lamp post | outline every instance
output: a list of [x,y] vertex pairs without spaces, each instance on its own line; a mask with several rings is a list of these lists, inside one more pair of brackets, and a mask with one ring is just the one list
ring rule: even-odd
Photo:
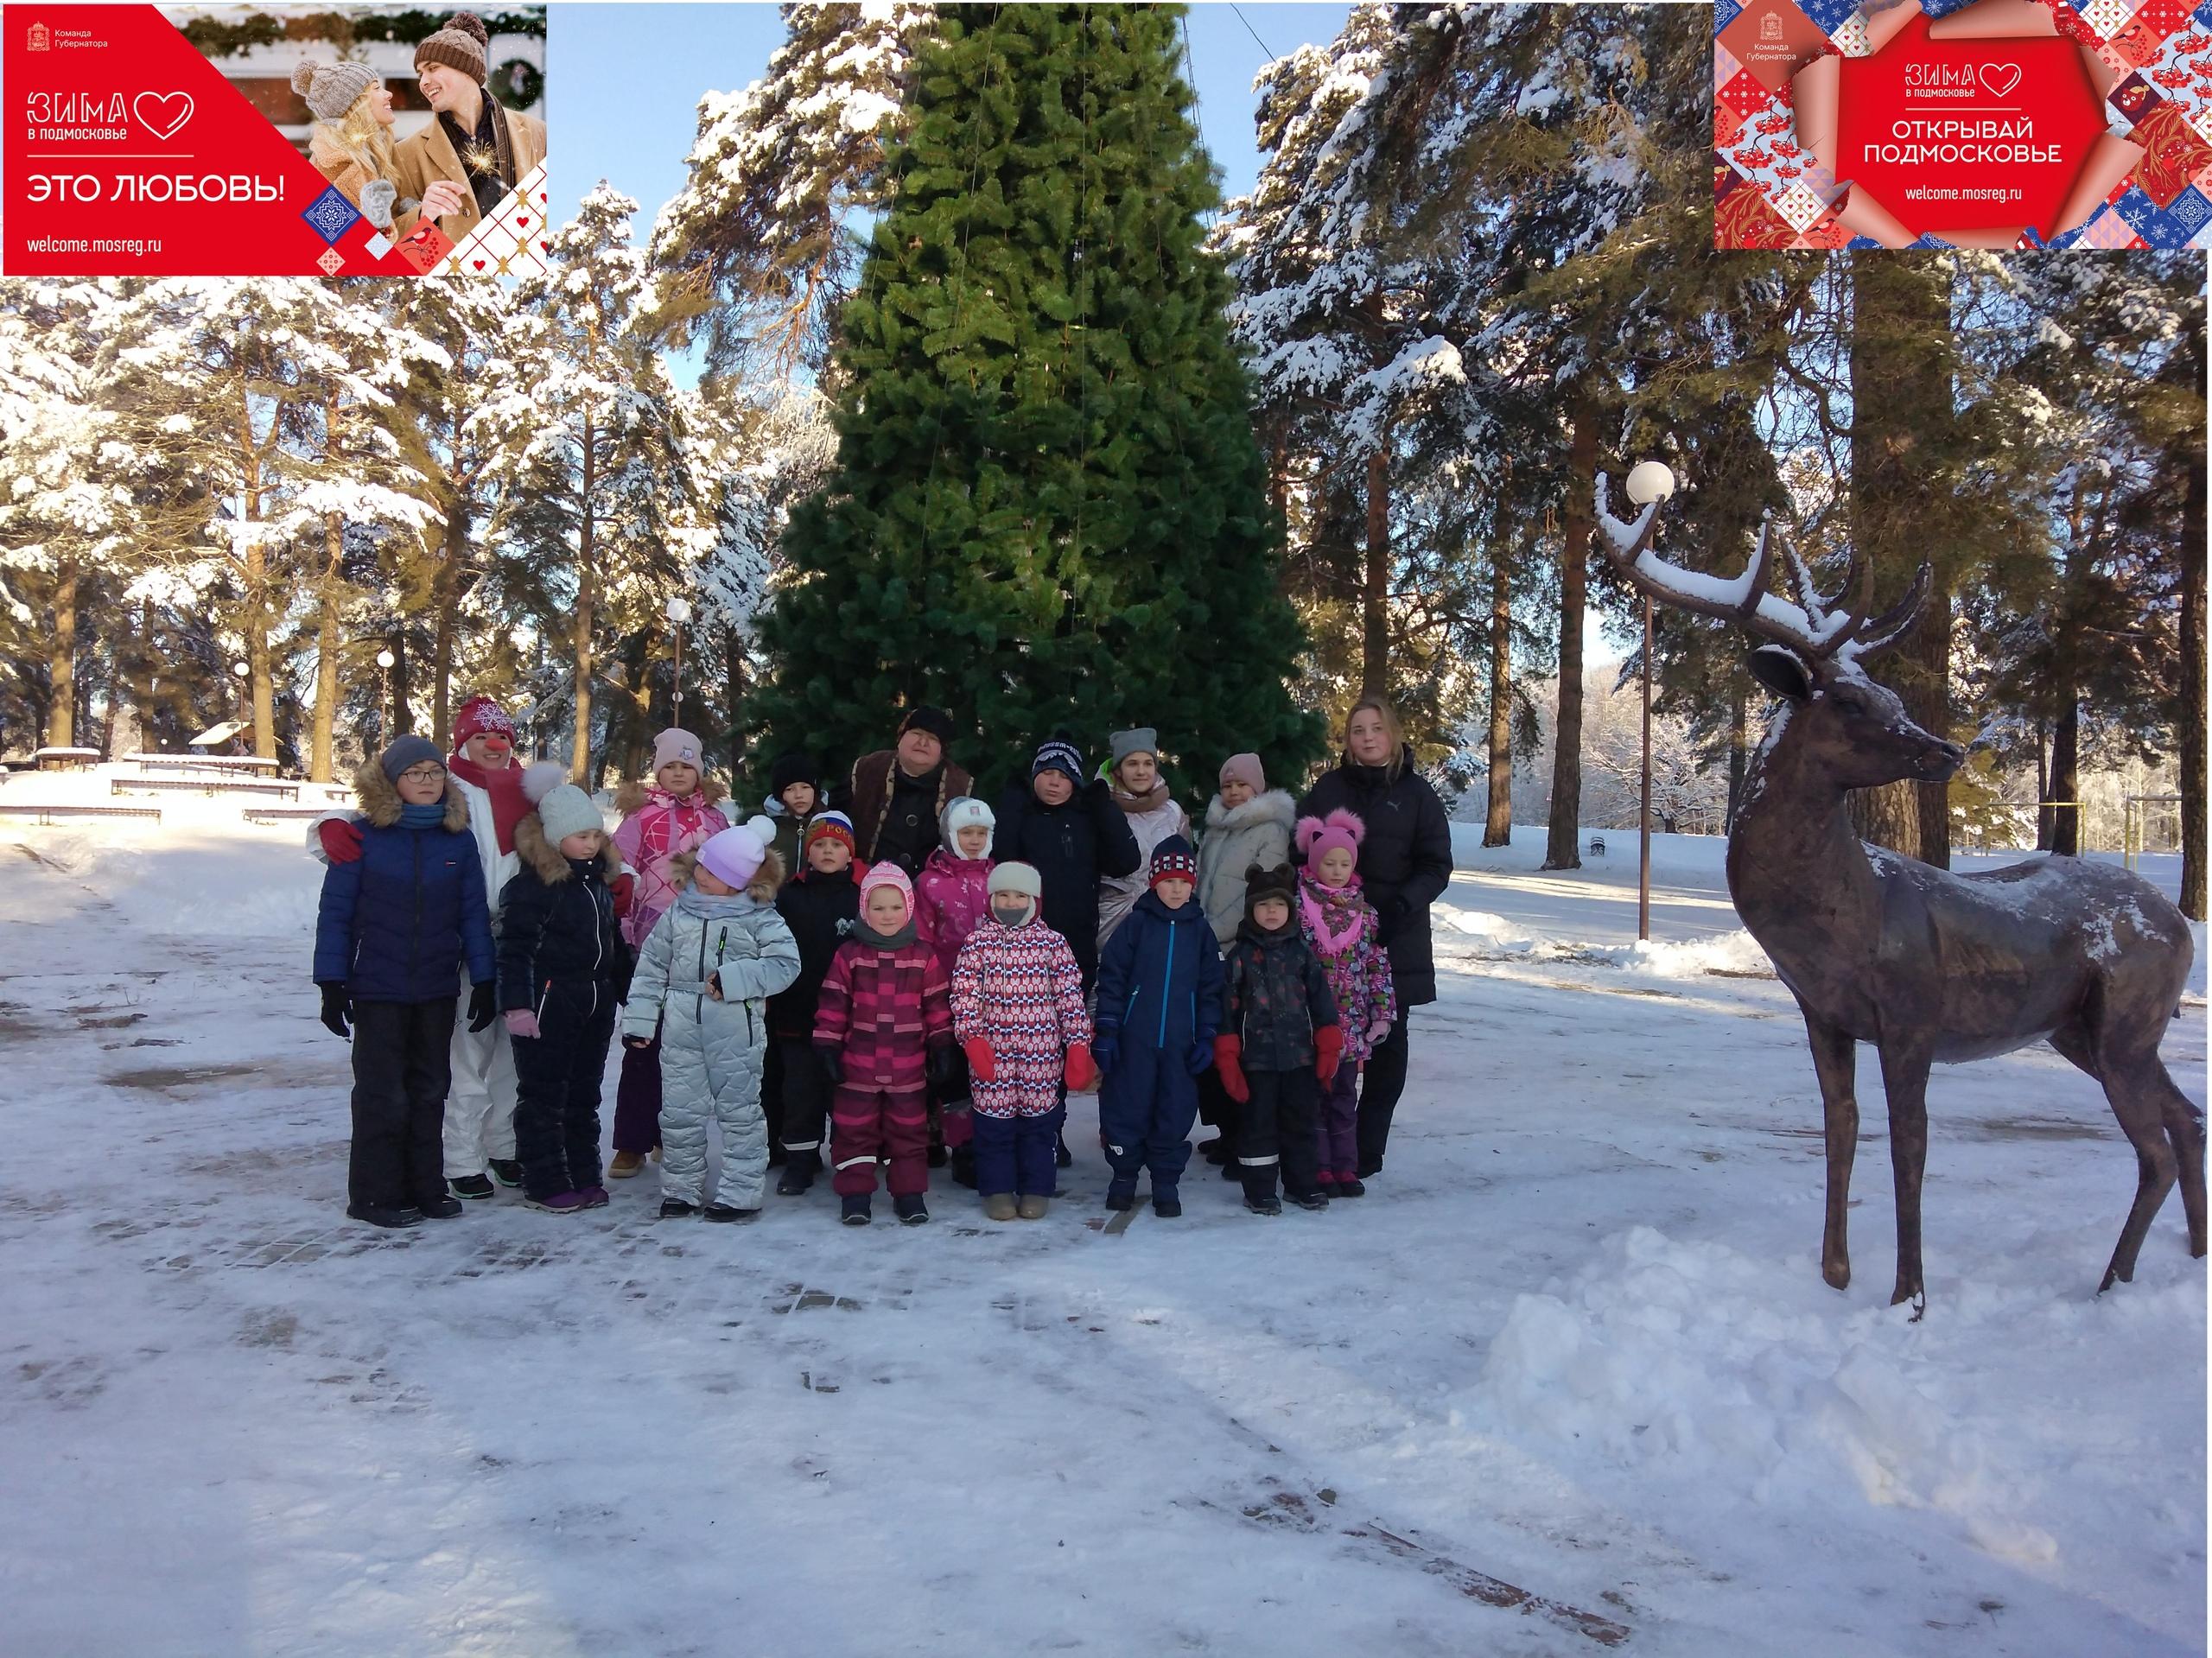
[[[251,671],[250,664],[245,660],[235,660],[232,665],[232,670],[237,687],[238,719],[244,731],[250,734],[252,728],[251,715],[248,699],[251,694],[248,680]],[[234,734],[232,741],[236,742],[238,738]]]
[[[1653,603],[1647,594],[1642,601],[1642,743],[1639,836],[1638,941],[1649,939],[1652,767],[1651,728],[1653,627]],[[1624,485],[1630,502],[1640,509],[1671,497],[1676,483],[1671,470],[1657,461],[1646,461],[1631,468]]]
[[383,689],[384,738],[387,746],[392,740],[396,714],[393,708],[391,671],[397,661],[395,653],[387,647],[378,651],[375,660],[382,673]]
[[678,595],[668,598],[664,608],[664,614],[672,626],[674,642],[674,671],[671,724],[679,727],[683,726],[681,677],[683,628],[692,618],[693,609],[689,600]]

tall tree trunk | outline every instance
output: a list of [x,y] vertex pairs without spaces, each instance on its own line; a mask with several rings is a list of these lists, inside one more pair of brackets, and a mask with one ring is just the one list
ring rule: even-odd
[[1728,789],[1724,832],[1732,835],[1748,765],[1748,699],[1742,674],[1732,675],[1728,747],[1729,759]]
[[249,669],[255,755],[264,759],[276,759],[273,672],[268,627],[270,599],[266,549],[258,536],[250,530],[261,521],[260,454],[254,438],[246,380],[242,373],[239,380],[238,438],[240,445],[242,525],[239,532],[244,542],[245,636]]
[[316,685],[309,771],[310,779],[327,783],[333,777],[335,712],[339,694],[340,616],[343,541],[342,521],[339,513],[325,514],[327,562],[321,586]]
[[746,753],[742,729],[744,713],[744,651],[741,636],[734,626],[725,623],[725,638],[728,691],[728,762],[733,785],[743,771]]
[[2207,549],[2200,537],[2206,520],[2207,486],[2203,452],[2200,447],[2195,454],[2183,517],[2188,539],[2182,549],[2180,658],[2175,720],[2178,740],[2178,787],[2181,797],[2182,867],[2179,903],[2186,917],[2201,921],[2207,918]]
[[67,747],[75,746],[77,683],[75,666],[79,573],[73,558],[63,558],[57,568],[54,593],[54,630],[48,646],[50,703],[46,742],[48,746]]
[[1387,698],[1389,694],[1389,651],[1388,604],[1390,551],[1389,515],[1389,457],[1386,439],[1369,458],[1367,468],[1366,524],[1367,556],[1363,598],[1362,696]]
[[2054,797],[2050,791],[2050,736],[2047,721],[2038,721],[2037,731],[2037,851],[2048,853],[2052,848],[2054,829],[2052,811],[2045,803]]
[[448,505],[442,556],[434,594],[435,607],[433,670],[434,728],[436,741],[443,747],[450,741],[454,635],[461,591],[460,575],[466,553],[468,528],[466,488],[454,478]]
[[582,512],[580,524],[576,607],[572,636],[575,726],[572,747],[571,774],[576,784],[589,789],[592,650],[594,558],[594,436],[593,417],[587,412],[583,420],[582,478]]
[[155,644],[156,637],[154,604],[150,597],[141,600],[137,629],[132,637],[134,659],[128,664],[132,692],[138,715],[140,747],[146,752],[155,752],[158,749]]
[[390,692],[391,699],[391,728],[386,738],[387,742],[396,736],[412,734],[413,729],[410,703],[411,689],[404,629],[395,627],[389,638],[389,646],[395,658],[390,675]]
[[1490,712],[1488,739],[1488,807],[1483,845],[1486,847],[1510,845],[1512,823],[1511,781],[1511,729],[1510,569],[1500,541],[1493,540],[1491,554]]
[[[1944,556],[1940,527],[1955,493],[1938,475],[1954,422],[1953,353],[1947,254],[1884,251],[1878,258],[1862,251],[1851,256],[1853,303],[1849,355],[1854,397],[1851,438],[1851,530],[1854,549],[1871,562],[1876,574],[1878,609],[1904,591],[1924,557],[1933,563],[1931,589],[1918,626],[1897,652],[1891,682],[1910,715],[1939,737],[1951,734],[1948,637],[1954,571]],[[1853,794],[1849,811],[1861,838],[1938,864],[1948,861],[1948,785],[1901,782]]]
[[1586,601],[1589,540],[1594,524],[1594,483],[1597,454],[1597,413],[1586,395],[1579,396],[1573,408],[1561,558],[1559,670],[1554,763],[1545,869],[1580,868],[1580,831],[1583,702],[1583,614]]
[[2063,803],[2054,808],[2052,851],[2062,855],[2078,855],[2082,849],[2079,806],[2069,804],[2079,800],[2079,697],[2069,696],[2063,702],[2053,735],[2050,799]]

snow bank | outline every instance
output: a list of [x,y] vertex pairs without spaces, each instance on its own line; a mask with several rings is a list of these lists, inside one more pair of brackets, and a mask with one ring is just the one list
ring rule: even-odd
[[1601,944],[1578,938],[1555,937],[1490,910],[1446,905],[1436,912],[1436,925],[1441,941],[1460,947],[1452,952],[1461,958],[1568,962],[1616,968],[1656,978],[1684,979],[1714,974],[1733,976],[1773,978],[1773,969],[1764,950],[1745,930],[1740,928],[1694,939],[1637,941],[1624,944]]

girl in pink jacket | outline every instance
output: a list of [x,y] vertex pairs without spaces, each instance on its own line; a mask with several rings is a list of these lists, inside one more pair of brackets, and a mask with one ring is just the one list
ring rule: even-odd
[[[966,941],[988,915],[995,814],[982,800],[963,796],[949,800],[940,817],[942,844],[931,852],[916,880],[916,922],[919,937],[932,946],[949,976]],[[932,1083],[930,1092],[933,1163],[941,1147],[950,1153],[955,1181],[968,1185],[973,1174],[968,1149],[972,1135],[970,1079],[963,1059],[956,1059],[943,1083]]]
[[[683,886],[671,873],[671,864],[730,825],[715,803],[726,793],[721,785],[703,776],[701,740],[688,731],[670,727],[655,738],[652,783],[624,783],[616,792],[616,805],[625,816],[613,837],[626,871],[635,873],[620,926],[623,938],[636,952]],[[625,1047],[612,1138],[614,1153],[607,1172],[613,1178],[632,1177],[658,1147],[661,1094],[658,1032],[644,1047]]]

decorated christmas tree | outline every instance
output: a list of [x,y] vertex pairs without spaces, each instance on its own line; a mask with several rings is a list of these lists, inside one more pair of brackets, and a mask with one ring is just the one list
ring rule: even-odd
[[1064,727],[1095,751],[1114,727],[1150,724],[1179,784],[1205,778],[1228,753],[1256,749],[1276,775],[1292,778],[1319,752],[1319,723],[1291,695],[1301,636],[1276,579],[1280,536],[1250,422],[1247,384],[1223,318],[1230,287],[1199,220],[1218,200],[1179,73],[1178,7],[950,5],[915,62],[909,137],[891,146],[892,200],[874,236],[831,368],[840,455],[823,488],[796,510],[784,545],[791,575],[762,626],[774,674],[750,710],[771,747],[804,746],[840,762],[886,740],[903,705],[947,706],[970,736],[954,753],[995,779],[1036,740]]

